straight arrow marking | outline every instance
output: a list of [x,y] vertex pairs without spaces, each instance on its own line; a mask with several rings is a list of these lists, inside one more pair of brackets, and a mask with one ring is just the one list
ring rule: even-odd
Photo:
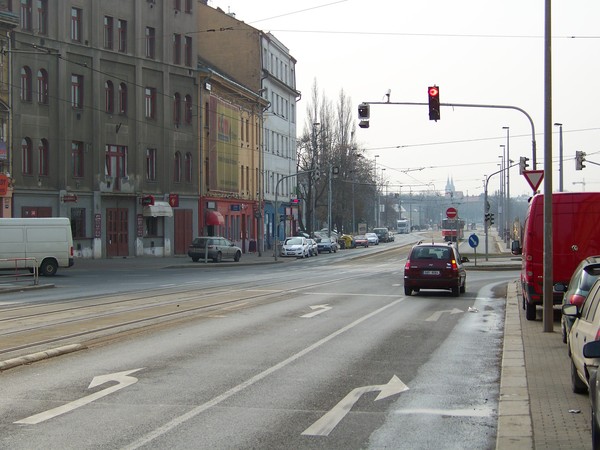
[[66,413],[88,404],[98,399],[124,388],[137,382],[138,379],[129,375],[143,369],[142,368],[131,370],[94,377],[88,387],[88,389],[116,380],[117,384],[103,390],[82,398],[61,406],[26,418],[15,422],[15,424],[37,424]]
[[333,408],[325,414],[302,433],[302,435],[321,436],[328,436],[330,433],[346,415],[363,394],[370,392],[380,391],[379,395],[376,397],[375,401],[396,395],[409,389],[395,374],[388,383],[384,385],[375,385],[356,388],[348,394]]
[[301,318],[311,318],[316,316],[324,312],[333,309],[328,304],[324,304],[322,305],[318,305],[310,306],[310,307],[313,311],[313,312],[302,315]]

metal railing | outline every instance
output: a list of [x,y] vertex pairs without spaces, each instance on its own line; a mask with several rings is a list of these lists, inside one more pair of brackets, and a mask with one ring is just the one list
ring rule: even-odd
[[[34,257],[27,258],[0,258],[0,263],[9,263],[2,266],[12,266],[0,271],[0,285],[5,285],[7,284],[32,282],[33,285],[39,285],[39,275],[37,259]],[[33,267],[29,267],[28,262],[33,262]]]

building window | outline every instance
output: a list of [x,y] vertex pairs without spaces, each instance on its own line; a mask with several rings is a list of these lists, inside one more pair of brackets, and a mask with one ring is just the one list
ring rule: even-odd
[[189,151],[185,156],[185,180],[188,184],[192,182],[193,174],[193,164],[192,155]]
[[127,176],[127,146],[107,145],[105,147],[105,175],[113,178],[114,182],[114,190],[120,190],[121,180]]
[[181,11],[181,0],[173,0],[174,4],[174,10],[177,11]]
[[185,36],[184,53],[184,57],[185,59],[184,64],[189,67],[193,66],[192,65],[192,38],[189,36]]
[[154,148],[146,148],[146,177],[147,181],[156,181],[156,172],[157,150]]
[[38,14],[38,33],[41,35],[48,35],[48,0],[37,0]]
[[114,23],[113,17],[105,16],[104,19],[104,49],[113,49],[113,35],[114,27],[113,23]]
[[21,100],[29,102],[32,100],[32,74],[31,70],[28,66],[24,66],[21,70]]
[[83,76],[81,75],[72,74],[71,79],[71,106],[76,109],[83,109]]
[[189,94],[185,96],[184,103],[185,115],[184,120],[187,125],[191,125],[192,123],[193,112],[192,105],[192,98]]
[[173,119],[174,123],[178,128],[181,123],[181,97],[179,93],[175,93],[174,95],[173,110]]
[[78,8],[72,7],[71,10],[71,40],[77,42],[81,42],[82,36],[82,10]]
[[33,171],[32,166],[32,144],[30,138],[26,137],[22,139],[21,148],[22,146],[22,171],[23,175],[32,175]]
[[191,13],[192,11],[192,0],[184,0],[185,2],[185,12],[187,13]]
[[84,175],[84,161],[83,146],[83,142],[77,141],[72,141],[72,176],[76,178],[82,178]]
[[118,51],[121,52],[126,53],[127,51],[127,21],[125,20],[119,19],[118,22]]
[[71,208],[70,215],[70,219],[72,234],[73,238],[78,239],[86,238],[85,215],[85,208]]
[[108,80],[105,84],[105,111],[112,114],[114,111],[114,87],[112,81]]
[[145,33],[146,39],[146,57],[154,59],[155,57],[155,29],[151,27],[146,27]]
[[145,88],[145,118],[156,119],[156,88]]
[[49,145],[47,139],[41,139],[39,143],[39,158],[38,162],[39,164],[39,172],[38,172],[40,176],[47,176],[49,173]]
[[22,29],[28,31],[32,31],[32,0],[20,0],[20,24]]
[[43,104],[48,104],[48,72],[44,69],[40,69],[37,74],[38,103]]
[[173,63],[176,64],[181,64],[181,35],[177,33],[173,35]]
[[177,183],[181,182],[182,167],[181,166],[182,160],[180,151],[176,151],[174,157],[174,164],[173,181]]
[[127,87],[125,83],[120,83],[119,88],[119,113],[122,114],[126,114],[127,112]]

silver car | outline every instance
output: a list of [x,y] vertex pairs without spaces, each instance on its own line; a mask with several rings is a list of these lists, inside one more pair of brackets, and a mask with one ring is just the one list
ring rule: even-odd
[[241,249],[228,240],[222,237],[197,237],[192,242],[188,249],[188,255],[195,263],[201,259],[209,258],[216,262],[221,262],[222,259],[233,259],[236,263],[240,260],[242,252]]
[[299,236],[294,236],[286,239],[283,244],[281,250],[281,256],[295,256],[300,258],[304,258],[309,256],[309,246],[307,238]]

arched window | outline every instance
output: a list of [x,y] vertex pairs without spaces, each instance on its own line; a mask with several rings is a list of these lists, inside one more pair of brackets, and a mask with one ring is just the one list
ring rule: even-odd
[[127,112],[127,87],[125,83],[120,83],[119,88],[119,113],[122,114],[126,114]]
[[184,119],[186,124],[191,126],[192,122],[192,117],[193,113],[192,108],[192,98],[189,94],[185,96],[184,103],[185,115]]
[[174,95],[173,112],[173,120],[175,125],[178,126],[181,124],[181,97],[179,93],[175,93]]
[[38,99],[38,103],[43,104],[48,104],[48,72],[44,69],[39,69],[37,75],[37,83],[38,93],[37,91]]
[[181,168],[182,170],[181,163],[182,163],[181,159],[181,154],[178,150],[174,156],[174,182],[181,182]]
[[192,155],[189,151],[185,156],[185,180],[188,184],[192,182],[193,172],[192,159]]
[[49,145],[47,139],[41,139],[39,143],[39,148],[38,146],[39,152],[38,160],[39,166],[39,176],[47,176],[49,173]]
[[27,66],[23,66],[21,70],[21,100],[30,102],[32,99],[32,74],[31,69]]
[[108,113],[113,113],[114,111],[114,87],[112,81],[109,80],[105,82],[105,111]]
[[27,137],[23,138],[21,143],[22,149],[22,171],[23,175],[32,175],[33,170],[32,169],[32,146],[31,139]]

